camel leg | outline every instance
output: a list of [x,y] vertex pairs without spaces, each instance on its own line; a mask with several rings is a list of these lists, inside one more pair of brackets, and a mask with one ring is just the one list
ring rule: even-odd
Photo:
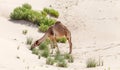
[[57,52],[60,52],[57,44],[56,37],[54,37],[54,46],[57,47]]
[[54,46],[53,37],[51,35],[50,40],[51,45],[50,43],[51,49],[52,49],[51,54],[53,54],[53,50]]
[[51,54],[53,54],[53,48],[54,44],[53,46],[53,41],[51,41],[51,50],[52,48]]
[[70,49],[69,50],[69,54],[73,53],[72,52],[72,47],[71,36],[69,35],[70,36],[66,36],[67,40],[68,40]]

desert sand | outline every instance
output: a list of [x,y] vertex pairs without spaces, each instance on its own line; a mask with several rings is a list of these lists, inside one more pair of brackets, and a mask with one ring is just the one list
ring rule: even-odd
[[[36,1],[30,0],[0,0],[0,70],[120,70],[120,0],[51,0],[34,0]],[[17,21],[10,21],[9,15],[13,10],[14,8],[23,4],[23,3],[27,3],[31,4],[33,9],[36,10],[40,10],[51,5],[54,9],[58,10],[61,16],[57,19],[60,20],[71,32],[72,36],[73,50],[72,54],[74,58],[74,63],[70,63],[67,68],[63,68],[49,65],[46,65],[45,60],[45,58],[41,57],[41,59],[37,59],[39,58],[31,52],[28,48],[29,46],[25,44],[26,38],[29,37],[33,37],[34,41],[39,38],[43,36],[44,33],[42,33],[38,32],[38,30],[37,26],[33,25],[32,23],[21,20]],[[101,58],[103,61],[103,66],[99,66],[94,68],[86,68],[86,60],[91,57],[97,59]],[[60,50],[64,52],[68,52],[68,43],[62,45],[63,47],[60,46],[62,44],[59,44]],[[27,35],[23,35],[22,32],[24,29],[28,30],[28,31]],[[19,48],[19,50],[16,49]]]

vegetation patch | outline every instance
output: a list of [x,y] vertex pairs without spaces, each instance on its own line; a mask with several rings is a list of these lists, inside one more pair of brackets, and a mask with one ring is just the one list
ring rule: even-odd
[[56,62],[55,61],[52,57],[48,57],[46,60],[46,64],[51,65],[52,65]]
[[44,11],[51,16],[58,18],[59,16],[59,12],[51,8],[44,8],[43,11]]
[[86,63],[87,68],[89,68],[99,66],[103,66],[103,59],[102,61],[99,57],[99,60],[97,60],[93,58],[89,58]]
[[33,40],[33,38],[29,37],[28,37],[26,41],[27,46],[28,45],[31,45]]
[[66,43],[67,40],[66,37],[61,37],[63,38],[57,38],[57,42],[62,43]]
[[22,33],[22,34],[26,35],[28,31],[27,30],[23,30]]
[[95,59],[89,58],[86,63],[87,64],[87,68],[96,67],[97,65],[97,63]]
[[48,46],[50,44],[50,40],[48,39],[47,38],[44,42],[39,45],[39,47],[34,48],[32,51],[32,53],[38,55],[39,60],[41,56],[46,58],[46,64],[50,65],[54,65],[58,67],[68,67],[68,63],[73,63],[74,61],[74,59],[72,55],[67,53],[61,54],[61,53],[57,51],[55,54],[51,54],[49,49]]
[[[38,25],[40,31],[45,32],[47,29],[48,31],[48,28],[56,22],[56,20],[52,18],[51,17],[55,17],[58,18],[59,16],[58,10],[57,12],[56,10],[51,8],[49,9],[50,8],[45,8],[41,11],[32,10],[32,6],[29,4],[26,3],[21,6],[17,7],[12,11],[14,12],[11,12],[10,17],[11,19],[18,20],[24,20],[32,22],[37,25]],[[49,17],[46,15],[50,15],[52,16],[50,17]]]

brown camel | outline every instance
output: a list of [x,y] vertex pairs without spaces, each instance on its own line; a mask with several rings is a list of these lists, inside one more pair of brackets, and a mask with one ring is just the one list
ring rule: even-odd
[[48,36],[51,41],[51,45],[52,49],[53,47],[57,47],[58,51],[59,51],[59,50],[56,40],[57,37],[61,37],[65,36],[69,43],[69,49],[70,47],[69,52],[70,55],[72,51],[72,46],[71,37],[71,33],[67,28],[67,27],[63,25],[60,21],[57,21],[55,24],[50,27],[49,28],[45,33],[45,35],[41,38],[36,41],[32,44],[31,49],[32,49],[37,46],[41,44],[44,40],[46,40],[47,37],[48,39]]

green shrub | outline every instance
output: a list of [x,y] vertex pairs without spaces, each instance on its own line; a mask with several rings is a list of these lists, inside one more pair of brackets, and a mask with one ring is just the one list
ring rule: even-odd
[[46,32],[48,30],[49,26],[47,25],[42,24],[39,26],[39,30],[42,32]]
[[49,55],[50,54],[49,49],[45,48],[47,49],[43,49],[45,50],[40,54],[44,57],[47,58]]
[[39,47],[40,50],[48,49],[48,47],[47,43],[44,42],[40,44]]
[[26,43],[27,45],[31,45],[33,40],[33,38],[29,37],[28,36]]
[[59,15],[58,11],[57,11],[53,9],[49,9],[49,13],[50,15],[55,17],[58,18],[59,16]]
[[72,55],[67,53],[65,53],[64,56],[64,58],[68,60],[69,63],[73,63],[74,61],[74,59]]
[[15,8],[13,12],[10,14],[10,18],[17,20],[22,20],[24,16],[24,8],[18,7],[16,8]]
[[44,11],[41,11],[42,16],[46,17],[47,15],[48,14]]
[[50,39],[48,37],[45,41],[45,42],[48,46],[50,43]]
[[53,65],[55,61],[53,61],[55,60],[50,57],[49,56],[46,60],[46,64],[51,65]]
[[27,30],[23,30],[22,32],[25,36],[26,35],[28,31]]
[[44,11],[48,14],[49,13],[49,9],[48,8],[44,8],[43,11]]
[[67,39],[64,37],[60,38],[57,38],[57,42],[62,43],[66,43]]
[[28,9],[32,9],[31,5],[27,3],[26,3],[22,5],[22,7]]
[[37,55],[40,54],[40,50],[38,48],[34,48],[33,50],[32,48],[32,53]]
[[65,59],[70,59],[71,57],[71,55],[67,53],[65,53],[64,56]]
[[55,24],[56,20],[50,18],[45,17],[41,18],[41,20],[39,26],[40,24],[39,29],[39,30],[43,32],[46,32],[51,25]]
[[54,24],[55,24],[56,20],[54,19],[53,19],[46,17],[42,17],[39,25],[43,24],[46,25],[50,26]]
[[69,63],[73,63],[74,61],[74,60],[73,56],[70,56],[70,58],[68,60]]
[[32,22],[35,24],[37,24],[39,26],[39,30],[43,32],[46,32],[51,25],[55,24],[56,20],[54,19],[49,18],[51,17],[48,18],[47,16],[48,14],[54,16],[54,17],[58,17],[59,15],[58,11],[57,11],[53,9],[44,8],[43,10],[39,12],[39,11],[32,10],[32,8],[30,4],[25,3],[25,4],[22,5],[22,7],[18,7],[14,9],[14,11],[10,14],[10,18],[12,19],[19,20],[24,20]]
[[59,16],[59,12],[51,8],[46,8],[42,9],[46,12],[48,13],[46,14],[50,14],[48,15],[58,18]]
[[67,67],[67,63],[64,61],[58,61],[57,64],[58,67]]
[[65,59],[63,58],[65,57],[61,55],[60,52],[57,51],[54,58],[56,62],[57,61],[64,61]]
[[25,15],[26,15],[25,20],[27,20],[34,23],[39,24],[40,22],[40,16],[41,16],[40,12],[39,12],[32,10],[28,10],[28,13],[26,10]]
[[97,63],[95,59],[91,58],[89,58],[86,63],[87,67],[87,68],[96,67],[97,65]]

